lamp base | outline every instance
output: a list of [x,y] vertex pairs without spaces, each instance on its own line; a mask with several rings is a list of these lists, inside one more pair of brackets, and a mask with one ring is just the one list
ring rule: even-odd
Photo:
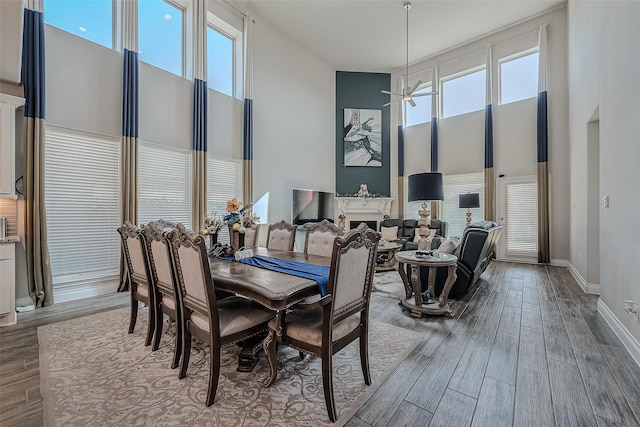
[[466,214],[466,224],[467,226],[471,224],[472,218],[472,213],[470,208],[468,208]]
[[430,211],[425,202],[422,207],[424,208],[417,211],[420,217],[418,221],[420,238],[418,242],[418,250],[425,251],[430,249],[431,239],[432,241],[428,227],[430,223]]

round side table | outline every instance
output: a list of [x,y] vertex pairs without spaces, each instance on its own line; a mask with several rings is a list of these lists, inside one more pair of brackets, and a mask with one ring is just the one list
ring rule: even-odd
[[[423,314],[434,315],[451,315],[452,311],[448,303],[448,295],[457,277],[456,271],[458,258],[453,255],[440,253],[432,250],[430,255],[421,255],[415,251],[402,251],[397,253],[395,257],[398,262],[398,270],[405,286],[406,294],[406,298],[401,301],[401,305],[410,310],[411,315],[420,319]],[[448,276],[437,302],[429,303],[423,303],[420,281],[420,267],[428,267],[429,271],[428,282],[428,291],[430,296],[434,296],[435,280],[437,268],[443,266],[448,267]],[[405,269],[405,264],[411,267],[412,279],[410,284]],[[414,299],[411,297],[413,292]]]

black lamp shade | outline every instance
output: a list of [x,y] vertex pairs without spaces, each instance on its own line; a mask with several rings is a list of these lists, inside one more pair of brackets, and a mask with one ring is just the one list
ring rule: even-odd
[[479,193],[468,193],[464,194],[459,194],[459,208],[476,208],[480,207]]
[[408,176],[408,201],[423,201],[444,200],[443,178],[441,173],[437,172],[430,172],[426,173],[422,173]]

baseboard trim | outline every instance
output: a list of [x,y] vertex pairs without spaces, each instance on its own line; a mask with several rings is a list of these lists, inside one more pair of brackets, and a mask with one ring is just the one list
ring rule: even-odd
[[557,266],[566,267],[569,265],[569,261],[565,259],[551,259],[550,264],[550,265]]
[[600,284],[596,284],[588,283],[580,273],[571,262],[568,262],[567,266],[570,272],[581,288],[584,292],[589,294],[600,295]]
[[598,311],[613,330],[630,354],[638,366],[640,367],[640,344],[636,339],[620,321],[601,299],[599,299],[597,307]]
[[58,289],[54,289],[54,303],[64,302],[101,295],[116,292],[118,287],[118,283],[107,282],[105,283],[94,283],[90,285],[78,286],[71,286]]

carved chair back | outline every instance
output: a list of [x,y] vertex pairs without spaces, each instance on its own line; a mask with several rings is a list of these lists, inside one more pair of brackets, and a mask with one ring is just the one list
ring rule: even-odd
[[271,249],[287,251],[293,251],[295,240],[296,227],[282,219],[281,221],[273,224],[270,224],[268,228],[267,241],[267,248]]

